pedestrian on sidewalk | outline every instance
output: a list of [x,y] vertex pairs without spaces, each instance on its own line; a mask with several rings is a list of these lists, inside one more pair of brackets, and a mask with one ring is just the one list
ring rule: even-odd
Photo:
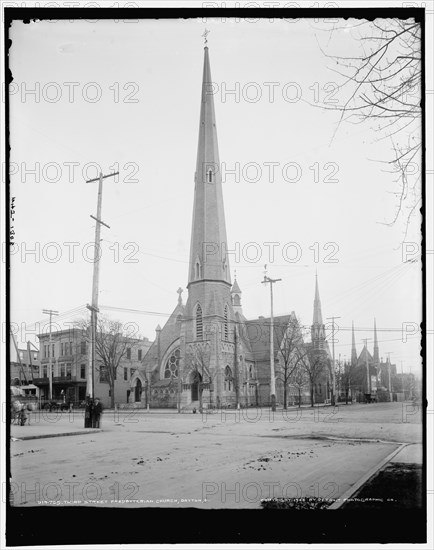
[[20,425],[23,426],[28,422],[30,424],[29,416],[29,412],[26,404],[22,404],[20,414]]
[[85,422],[84,427],[87,428],[92,428],[93,426],[93,402],[90,396],[86,396],[85,407]]
[[99,398],[95,398],[94,409],[93,407],[94,419],[94,427],[96,428],[100,428],[101,416],[103,411],[103,407],[101,402]]

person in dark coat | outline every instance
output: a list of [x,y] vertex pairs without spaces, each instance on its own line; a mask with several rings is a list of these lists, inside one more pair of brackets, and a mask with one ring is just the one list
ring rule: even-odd
[[103,410],[103,407],[101,402],[99,398],[96,398],[94,404],[93,412],[94,416],[94,427],[96,428],[100,428],[101,415]]
[[84,427],[87,428],[91,428],[93,425],[93,402],[90,396],[86,396],[85,405],[85,420]]

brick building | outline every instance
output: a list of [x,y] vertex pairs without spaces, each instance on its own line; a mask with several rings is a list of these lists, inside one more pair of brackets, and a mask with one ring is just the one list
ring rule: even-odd
[[[86,382],[89,363],[89,345],[86,331],[76,328],[67,330],[52,332],[50,346],[48,333],[38,335],[40,344],[39,357],[39,376],[33,379],[33,383],[40,389],[40,399],[49,399],[49,381],[50,359],[52,364],[52,397],[56,400],[72,401],[76,403],[82,402],[86,396]],[[129,380],[136,370],[141,366],[141,362],[151,344],[148,339],[125,339],[129,342],[116,373],[116,379],[114,385],[115,403],[127,403],[129,399],[130,385]],[[94,396],[100,398],[104,407],[109,407],[111,402],[110,386],[101,359],[97,356],[96,366],[94,376]]]

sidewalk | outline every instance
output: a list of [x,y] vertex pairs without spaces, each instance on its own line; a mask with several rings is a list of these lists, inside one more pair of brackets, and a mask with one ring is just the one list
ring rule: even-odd
[[56,437],[65,436],[82,435],[101,432],[101,429],[91,428],[84,428],[84,423],[73,423],[69,426],[61,425],[54,423],[49,423],[45,422],[22,426],[18,425],[11,425],[11,430],[10,434],[12,440],[25,440]]
[[[116,409],[110,408],[105,408],[104,413],[112,413],[126,414],[130,413],[145,414],[179,414],[177,408],[152,408],[148,409],[143,407],[139,407],[127,406],[125,405],[121,408]],[[312,408],[310,404],[302,404],[300,408],[296,405],[288,405],[287,410],[307,409],[310,410],[327,407],[331,407],[330,403],[318,403]],[[243,409],[238,409],[230,407],[224,407],[217,409],[204,409],[204,414],[220,414],[222,411],[226,413],[236,412]],[[269,410],[271,406],[253,406],[251,407],[245,407],[244,410],[251,410],[258,409]],[[181,414],[192,414],[192,410],[184,407],[181,411]],[[280,412],[284,410],[282,406],[277,406],[276,411]],[[336,406],[345,405],[345,403],[337,403]],[[201,414],[198,409],[196,414]]]
[[423,463],[423,444],[403,444],[365,474],[337,501],[327,509],[335,510],[339,508],[346,509],[360,509],[368,506],[380,509],[386,500],[392,507],[412,508],[421,506],[421,488],[420,469]]

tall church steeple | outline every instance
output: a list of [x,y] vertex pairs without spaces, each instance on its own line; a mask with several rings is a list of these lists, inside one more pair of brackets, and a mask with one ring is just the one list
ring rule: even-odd
[[[205,45],[202,83],[199,134],[196,165],[193,213],[188,281],[188,296],[185,307],[184,342],[188,342],[181,352],[181,356],[186,357],[183,381],[188,384],[197,384],[190,354],[201,353],[204,361],[202,373],[203,381],[212,384],[213,394],[209,396],[218,404],[229,389],[229,385],[237,375],[239,355],[234,319],[234,309],[232,303],[230,271],[227,255],[227,242],[214,104],[213,91],[208,48]],[[195,396],[194,401],[198,399],[196,391]]]
[[356,344],[354,326],[354,320],[352,323],[352,339],[351,358],[351,365],[354,366],[357,364],[357,357]]
[[188,286],[200,281],[221,281],[231,285],[229,265],[227,254],[227,243],[222,188],[213,93],[208,47],[205,45],[202,85],[199,136],[195,177],[195,186],[189,269]]
[[374,353],[373,358],[375,366],[378,366],[379,364],[379,350],[377,334],[376,320],[374,317]]
[[325,328],[323,322],[321,307],[321,303],[319,294],[318,281],[317,273],[315,276],[315,295],[314,302],[313,323],[311,329],[311,336],[312,342],[316,348],[320,349],[324,348],[325,344]]

